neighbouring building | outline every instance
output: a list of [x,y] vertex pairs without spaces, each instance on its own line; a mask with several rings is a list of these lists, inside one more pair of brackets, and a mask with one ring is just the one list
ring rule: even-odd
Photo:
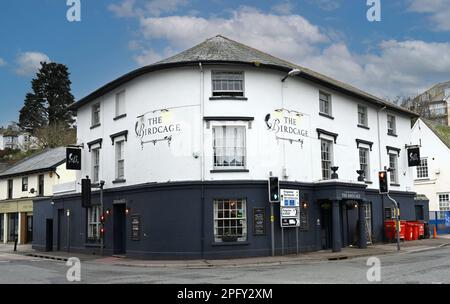
[[11,125],[6,128],[0,128],[0,150],[4,150],[9,149],[27,151],[25,150],[36,148],[36,139],[27,132],[23,131],[19,128]]
[[33,199],[37,197],[51,197],[53,194],[52,190],[53,186],[71,181],[75,181],[76,175],[73,171],[69,171],[65,170],[66,152],[65,148],[58,148],[41,151],[31,156],[16,163],[0,173],[0,243],[14,242],[17,237],[18,244],[22,244],[31,242],[33,237]]
[[418,119],[413,126],[412,133],[413,141],[421,145],[421,165],[415,169],[414,191],[420,194],[424,194],[429,200],[429,211],[450,211],[450,127],[439,125],[425,119]]
[[[72,106],[77,112],[77,137],[81,150],[81,170],[77,174],[77,182],[88,175],[94,184],[104,181],[104,209],[100,210],[100,191],[93,189],[91,208],[82,208],[80,186],[74,191],[34,201],[35,223],[33,248],[40,250],[65,250],[98,253],[100,246],[100,214],[106,214],[104,230],[104,253],[146,258],[222,258],[242,256],[262,256],[271,254],[271,216],[268,195],[268,179],[270,175],[279,177],[281,189],[298,191],[300,222],[298,238],[300,251],[313,251],[330,248],[339,252],[343,246],[357,245],[365,248],[368,239],[378,243],[384,240],[384,220],[393,218],[393,204],[378,192],[378,171],[389,166],[391,195],[399,202],[403,219],[416,220],[415,208],[423,208],[425,219],[428,214],[428,202],[416,200],[413,190],[414,168],[408,167],[405,145],[411,144],[411,120],[416,114],[343,83],[221,36],[216,36],[173,57],[131,72],[105,85]],[[285,253],[296,249],[297,228],[285,228],[283,232]],[[280,204],[275,204],[275,250],[281,253]]]
[[413,99],[412,104],[420,104],[420,106],[427,108],[421,112],[425,119],[427,119],[437,124],[443,125],[450,126],[450,81],[441,83],[434,86],[428,90],[417,96]]

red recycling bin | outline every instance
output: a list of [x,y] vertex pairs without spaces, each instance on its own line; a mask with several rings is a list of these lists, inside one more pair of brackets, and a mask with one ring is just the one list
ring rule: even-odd
[[405,239],[406,241],[410,241],[413,240],[413,228],[414,224],[410,222],[407,222],[405,225]]
[[419,222],[418,224],[419,226],[419,239],[424,239],[425,237],[425,232],[424,223]]
[[413,228],[413,240],[418,240],[419,236],[419,224],[415,223],[412,224]]
[[395,221],[390,220],[386,220],[388,221],[385,221],[385,233],[386,239],[390,242],[395,239]]
[[400,239],[405,239],[406,225],[406,221],[400,221]]

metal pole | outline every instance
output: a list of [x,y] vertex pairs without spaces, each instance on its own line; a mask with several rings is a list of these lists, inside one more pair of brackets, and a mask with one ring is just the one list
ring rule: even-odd
[[[104,181],[100,181],[100,208],[101,216],[104,216],[104,212],[103,197],[103,191]],[[101,256],[103,256],[104,250],[104,232],[101,236],[100,253]],[[102,225],[104,225],[103,223]],[[104,228],[103,226],[102,228]]]
[[281,235],[282,251],[282,255],[284,255],[284,229],[282,226],[281,231]]
[[397,250],[400,251],[400,228],[399,215],[399,211],[398,204],[388,193],[387,196],[394,204],[396,209],[395,215],[396,219],[396,230],[397,246]]
[[299,229],[300,228],[296,227],[296,252],[298,256],[299,253]]
[[271,215],[270,219],[271,223],[271,242],[272,256],[275,256],[275,244],[274,227],[274,210],[273,203],[270,203],[270,209]]
[[68,211],[67,214],[67,252],[70,252],[70,211]]

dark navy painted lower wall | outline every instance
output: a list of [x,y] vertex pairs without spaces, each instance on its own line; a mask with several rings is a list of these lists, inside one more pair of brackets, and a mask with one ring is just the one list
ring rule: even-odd
[[[270,206],[267,196],[267,181],[234,181],[223,182],[153,184],[104,190],[104,208],[112,210],[114,203],[125,202],[130,211],[126,220],[126,256],[136,258],[159,259],[180,259],[223,258],[257,256],[266,256],[271,254],[270,231]],[[36,200],[33,205],[34,220],[33,247],[38,250],[45,250],[46,220],[53,219],[53,250],[89,253],[99,253],[99,245],[87,243],[87,212],[82,206],[79,194]],[[218,244],[214,242],[213,201],[217,199],[247,199],[247,242],[241,244],[229,243]],[[330,201],[336,190],[336,186],[322,184],[319,188],[313,184],[282,183],[281,188],[300,190],[301,198],[308,200],[308,230],[299,230],[299,248],[301,252],[322,250],[321,233],[321,223],[317,222],[321,214],[320,202],[330,194]],[[389,207],[391,203],[376,192],[357,186],[355,191],[360,191],[366,202],[371,202],[372,210],[373,242],[380,242],[384,240],[384,207]],[[415,221],[415,205],[423,205],[424,215],[428,217],[428,202],[414,201],[414,193],[395,192],[390,194],[400,203],[402,219]],[[352,243],[356,228],[357,210],[349,210],[343,224],[344,245]],[[266,235],[259,236],[253,235],[253,208],[265,207]],[[113,215],[106,218],[105,231],[105,255],[113,255]],[[296,249],[296,229],[284,229],[285,253],[294,253]],[[140,215],[141,225],[140,241],[131,240],[131,215]],[[275,229],[277,254],[281,254],[281,230],[279,222],[279,204],[275,204]],[[99,204],[99,192],[93,192],[92,200],[93,204]],[[66,210],[70,208],[70,224],[66,215]],[[342,200],[342,213],[347,212]],[[347,189],[353,189],[350,184]]]

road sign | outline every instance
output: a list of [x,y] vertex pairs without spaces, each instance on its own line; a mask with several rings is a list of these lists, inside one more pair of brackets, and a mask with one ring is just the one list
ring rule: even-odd
[[299,190],[281,189],[280,192],[280,224],[282,228],[293,227],[300,227],[300,207]]

